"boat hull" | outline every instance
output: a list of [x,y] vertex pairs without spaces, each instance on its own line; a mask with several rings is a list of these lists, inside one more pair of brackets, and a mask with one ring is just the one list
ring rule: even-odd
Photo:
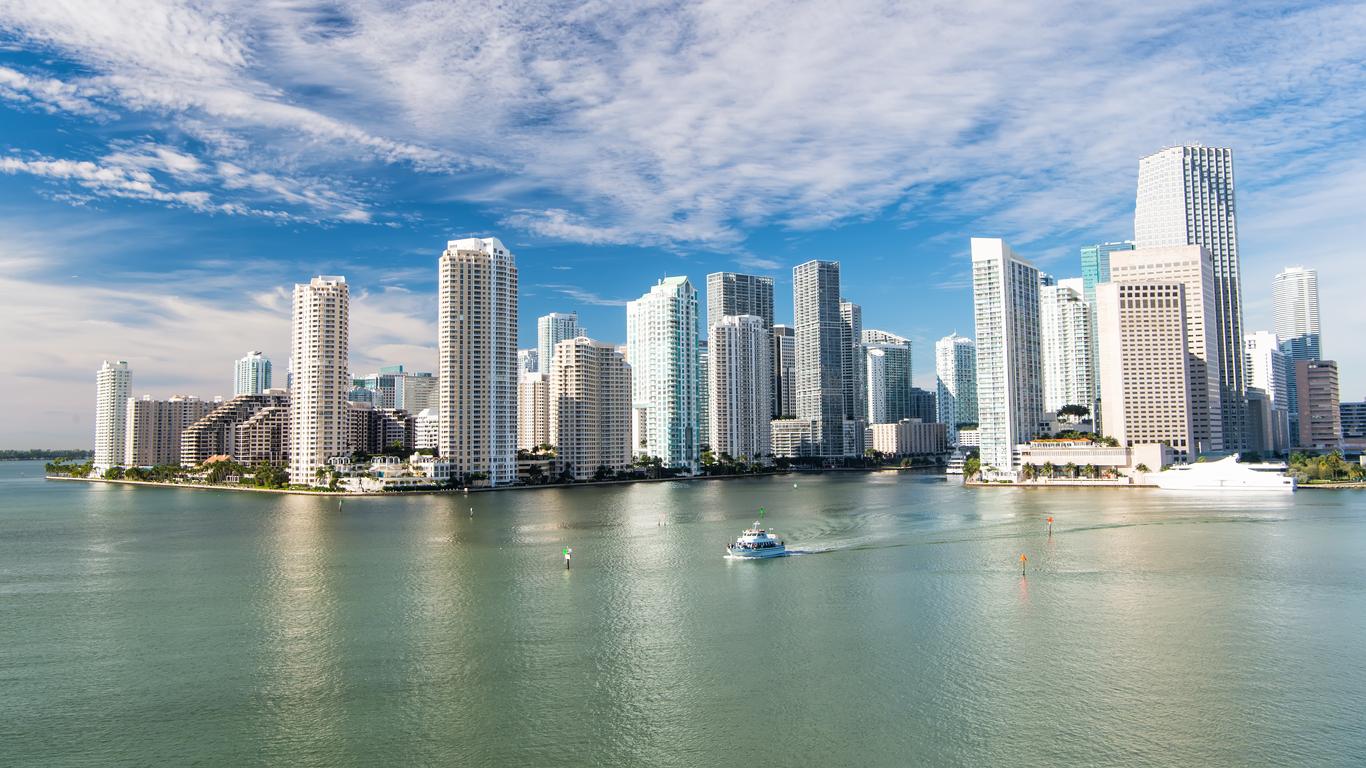
[[750,550],[727,547],[726,552],[730,557],[742,559],[764,559],[783,556],[787,554],[785,547],[779,547],[762,549]]

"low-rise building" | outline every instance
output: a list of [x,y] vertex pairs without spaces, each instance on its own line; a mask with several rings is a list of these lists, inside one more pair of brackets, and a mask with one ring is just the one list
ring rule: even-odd
[[957,446],[966,449],[979,448],[981,443],[980,440],[980,433],[978,427],[967,427],[957,429]]
[[1043,480],[1037,472],[1049,464],[1057,473],[1070,465],[1079,468],[1094,467],[1108,474],[1126,477],[1147,472],[1157,472],[1177,459],[1179,454],[1168,445],[1159,443],[1140,444],[1132,446],[1111,446],[1088,440],[1062,439],[1039,439],[1017,446],[1020,465],[1034,468],[1036,479]]
[[944,453],[948,448],[946,425],[935,422],[925,422],[919,419],[904,419],[895,423],[870,424],[867,429],[867,446],[881,454],[892,456],[904,456],[938,454]]
[[815,425],[811,420],[797,419],[775,419],[770,422],[770,436],[773,456],[786,458],[816,456],[820,455],[819,446],[815,439]]

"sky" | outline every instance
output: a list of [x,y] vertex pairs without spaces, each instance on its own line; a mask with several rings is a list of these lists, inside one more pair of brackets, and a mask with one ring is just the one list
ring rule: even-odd
[[434,370],[437,259],[450,238],[498,236],[515,254],[520,272],[520,346],[533,347],[537,315],[575,310],[593,338],[624,342],[624,305],[664,275],[686,274],[702,290],[707,273],[726,269],[774,276],[777,321],[791,321],[791,266],[816,257],[841,261],[843,296],[864,306],[864,324],[913,339],[917,384],[933,386],[933,341],[953,331],[972,335],[968,238],[999,236],[1057,278],[1078,275],[1081,245],[1130,238],[1138,159],[1182,142],[1234,149],[1246,330],[1271,329],[1271,277],[1289,264],[1319,269],[1325,356],[1340,361],[1344,399],[1366,398],[1366,317],[1353,306],[1366,276],[1366,3],[1020,2],[496,2],[0,0],[0,350],[11,366],[0,393],[12,411],[0,433],[0,448],[92,445],[96,371],[104,358],[129,361],[135,395],[231,396],[233,359],[261,349],[285,372],[292,285],[318,274],[344,274],[352,288],[351,363],[357,375],[387,364]]

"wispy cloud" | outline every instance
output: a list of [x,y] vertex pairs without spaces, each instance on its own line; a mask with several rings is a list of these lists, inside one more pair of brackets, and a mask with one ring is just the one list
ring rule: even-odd
[[561,284],[538,284],[537,287],[551,290],[584,304],[608,307],[623,307],[628,303],[628,299],[616,299],[603,297],[594,292],[576,286]]

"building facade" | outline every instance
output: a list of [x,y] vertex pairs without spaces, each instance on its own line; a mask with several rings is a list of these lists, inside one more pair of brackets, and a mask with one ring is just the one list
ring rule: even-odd
[[716,272],[707,275],[706,287],[707,303],[706,323],[708,330],[725,316],[755,315],[761,318],[768,329],[774,328],[774,279],[769,277],[728,272]]
[[780,324],[774,326],[772,335],[773,389],[773,397],[772,418],[794,418],[796,410],[796,389],[797,379],[795,334],[792,327]]
[[290,403],[291,413],[289,481],[304,485],[319,483],[318,470],[329,467],[329,459],[345,455],[348,423],[347,394],[350,388],[349,365],[349,288],[343,276],[319,276],[304,284],[294,286],[291,357],[293,369],[293,388]]
[[1290,447],[1291,435],[1298,433],[1290,431],[1289,404],[1289,387],[1293,374],[1293,370],[1281,348],[1277,334],[1265,331],[1259,331],[1245,335],[1245,356],[1247,384],[1248,390],[1256,389],[1262,392],[1269,413],[1265,415],[1269,422],[1262,430],[1262,445],[1250,440],[1248,450],[1282,453]]
[[1011,476],[1016,470],[1013,452],[1015,445],[1027,442],[1035,436],[1043,411],[1042,375],[1039,314],[1039,272],[1033,265],[1016,255],[1003,240],[995,238],[971,238],[971,249],[977,356],[977,405],[980,442],[980,460],[986,476],[993,470]]
[[913,352],[911,341],[895,334],[875,329],[867,329],[862,332],[862,341],[865,355],[863,368],[866,381],[865,401],[867,410],[863,416],[867,423],[894,423],[912,416],[912,392],[914,388],[912,374]]
[[556,446],[556,466],[576,480],[585,480],[628,469],[633,461],[632,438],[632,398],[631,371],[622,354],[611,345],[582,337],[574,337],[560,342],[555,353],[555,366],[550,376],[550,442]]
[[862,309],[860,305],[841,299],[840,304],[842,359],[842,377],[845,420],[866,420],[867,408],[866,395],[867,391],[866,360],[862,340]]
[[97,474],[114,467],[126,466],[127,430],[127,402],[131,395],[131,374],[127,361],[105,361],[97,373],[97,397],[95,423],[95,448],[92,467]]
[[918,419],[905,419],[894,423],[872,423],[867,426],[867,447],[879,453],[888,456],[904,456],[938,454],[946,452],[948,448],[946,425],[936,422],[923,422]]
[[698,307],[696,290],[686,277],[665,277],[640,298],[627,303],[627,357],[632,368],[633,410],[633,442],[636,453],[660,458],[664,466],[696,470],[699,454],[699,428]]
[[439,262],[438,315],[439,402],[439,455],[451,462],[453,472],[496,487],[510,484],[516,481],[518,272],[514,257],[497,238],[469,238],[450,241]]
[[245,394],[259,394],[272,387],[271,361],[259,351],[249,351],[246,356],[235,361],[234,368],[234,396]]
[[540,372],[539,365],[539,349],[522,349],[518,351],[518,369],[519,373],[535,373]]
[[577,313],[565,313],[553,312],[537,318],[537,372],[549,374],[557,345],[563,340],[586,336],[586,332],[579,324]]
[[764,462],[771,451],[770,427],[772,398],[771,330],[759,315],[723,315],[710,329],[708,380],[710,411],[710,438],[713,454]]
[[1342,433],[1338,368],[1336,362],[1331,360],[1300,360],[1295,364],[1299,411],[1298,428],[1298,447],[1312,449],[1334,449],[1340,446]]
[[128,399],[127,403],[125,460],[128,466],[149,467],[159,465],[179,465],[182,432],[208,414],[213,405],[196,397],[176,395],[167,400],[154,400],[149,396]]
[[1095,335],[1091,308],[1084,299],[1082,281],[1078,279],[1056,281],[1041,277],[1040,294],[1040,336],[1043,377],[1044,411],[1055,412],[1067,405],[1082,406],[1095,413],[1095,375],[1092,367],[1095,357],[1092,347]]
[[844,364],[846,345],[840,298],[840,267],[838,262],[813,260],[794,267],[793,274],[796,362],[797,379],[795,417],[812,423],[812,438],[817,456],[843,456],[843,423],[845,419]]
[[518,410],[517,449],[531,451],[544,444],[554,445],[551,440],[550,373],[522,373],[519,378],[518,391]]
[[976,370],[977,361],[976,344],[972,339],[953,333],[936,342],[936,389],[937,421],[945,424],[950,445],[959,445],[958,426],[978,423],[977,403]]
[[1135,247],[1132,241],[1122,241],[1085,245],[1080,250],[1080,260],[1082,276],[1082,291],[1084,299],[1089,306],[1094,307],[1096,285],[1110,281],[1110,254],[1116,251],[1131,250]]
[[710,399],[709,376],[710,351],[708,341],[699,337],[697,353],[697,368],[698,382],[697,386],[698,406],[698,435],[699,453],[702,448],[711,446],[711,422],[712,404]]
[[287,462],[290,445],[291,410],[289,391],[284,389],[271,389],[259,394],[237,396],[228,401],[214,404],[209,413],[184,429],[181,434],[180,463],[182,467],[193,468],[214,457],[227,456],[233,460],[249,466],[264,460],[282,467]]
[[1322,358],[1322,349],[1317,271],[1300,266],[1288,268],[1277,274],[1273,281],[1273,308],[1275,331],[1287,360],[1287,365],[1292,372],[1288,380],[1287,400],[1292,434],[1298,435],[1298,409],[1297,386],[1293,371],[1300,360],[1318,360]]

